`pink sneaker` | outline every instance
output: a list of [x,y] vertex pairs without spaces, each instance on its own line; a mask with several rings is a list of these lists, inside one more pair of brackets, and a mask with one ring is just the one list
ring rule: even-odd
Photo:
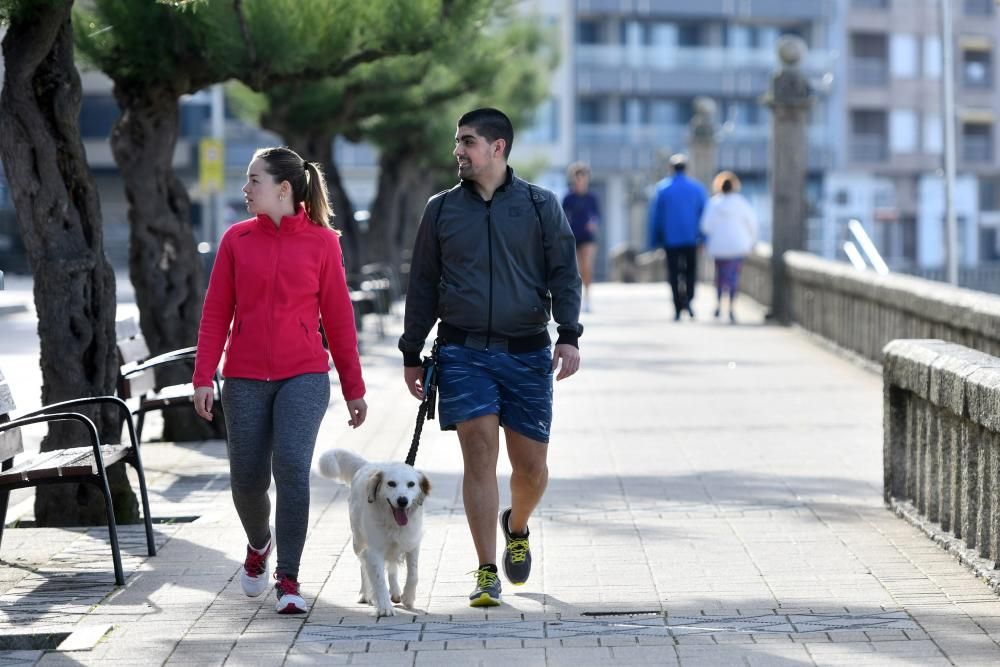
[[269,539],[263,550],[257,550],[247,544],[247,555],[240,574],[240,581],[243,592],[249,597],[257,597],[265,591],[269,582],[268,563],[269,557],[272,550],[273,540]]
[[276,611],[280,614],[293,614],[306,613],[308,609],[304,600],[299,593],[299,585],[297,580],[282,573],[275,573],[276,582],[275,591],[277,596]]

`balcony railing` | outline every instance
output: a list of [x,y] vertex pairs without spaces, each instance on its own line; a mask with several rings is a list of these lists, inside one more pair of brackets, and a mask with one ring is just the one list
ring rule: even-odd
[[[687,125],[677,124],[643,125],[619,124],[599,124],[579,123],[576,128],[576,139],[579,144],[602,144],[627,145],[652,144],[661,146],[678,147],[688,144],[689,130]],[[730,129],[721,129],[717,140],[718,144],[745,142],[767,142],[770,135],[770,124],[757,124],[755,125],[738,125]],[[826,144],[829,139],[829,131],[825,127],[813,125],[807,128],[807,138],[810,145],[817,146]]]
[[850,62],[850,68],[851,82],[856,85],[863,86],[883,86],[887,84],[888,80],[888,65],[887,61],[882,59],[860,58],[852,58]]
[[993,160],[993,143],[991,139],[986,137],[963,137],[962,142],[962,157],[964,161],[977,163],[990,162]]
[[868,163],[883,162],[887,159],[888,153],[888,144],[886,135],[871,134],[873,135],[855,135],[850,138],[850,155],[852,160],[856,162]]
[[971,16],[992,16],[995,10],[995,0],[964,0],[964,14]]
[[[580,66],[602,66],[618,68],[637,67],[665,70],[679,69],[722,70],[732,68],[743,68],[774,69],[777,65],[776,50],[771,48],[699,47],[618,45],[577,45],[575,63]],[[816,50],[808,52],[804,66],[806,70],[817,71],[828,69],[832,63],[832,55],[827,51]]]

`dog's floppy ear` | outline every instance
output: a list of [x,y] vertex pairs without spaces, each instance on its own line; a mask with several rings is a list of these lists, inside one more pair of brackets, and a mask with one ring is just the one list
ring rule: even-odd
[[366,485],[368,502],[374,504],[378,490],[383,478],[383,474],[381,470],[373,470],[369,477]]
[[422,472],[420,475],[419,487],[420,486],[421,493],[417,499],[417,504],[422,505],[425,497],[429,494],[432,487],[430,482],[426,476]]

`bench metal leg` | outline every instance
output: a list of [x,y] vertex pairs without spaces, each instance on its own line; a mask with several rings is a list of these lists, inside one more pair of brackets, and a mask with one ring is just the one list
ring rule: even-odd
[[152,557],[156,555],[156,549],[153,530],[146,483],[144,471],[139,450],[134,448],[132,458],[132,464],[137,473],[139,481],[143,516],[145,527],[147,543],[147,554]]
[[156,550],[152,525],[152,519],[149,504],[144,468],[142,463],[139,442],[139,437],[130,414],[126,422],[132,447],[130,454],[126,459],[136,471],[139,481],[141,502],[147,542],[147,554],[152,557],[156,555]]
[[9,499],[9,491],[2,491],[0,494],[0,543],[2,543],[3,532],[4,530]]
[[146,412],[140,408],[133,413],[137,417],[136,422],[136,439],[137,443],[141,443],[141,440],[144,422]]
[[100,474],[99,485],[104,496],[114,565],[116,585],[120,586],[125,586],[125,581],[115,519],[113,503],[108,482],[106,470],[102,468]]

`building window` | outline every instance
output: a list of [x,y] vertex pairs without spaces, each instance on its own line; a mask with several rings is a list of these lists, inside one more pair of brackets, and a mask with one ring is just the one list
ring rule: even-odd
[[542,103],[536,110],[534,120],[531,126],[522,131],[520,139],[529,143],[556,143],[559,138],[559,107],[557,99],[551,98]]
[[871,33],[853,33],[851,37],[851,55],[850,66],[852,82],[860,86],[881,86],[887,84],[888,62],[888,41],[885,34]]
[[682,47],[697,47],[703,45],[703,24],[686,23],[678,25],[678,45]]
[[925,36],[923,46],[923,73],[925,78],[932,79],[937,79],[941,77],[942,59],[942,50],[940,38],[935,36]]
[[962,125],[962,157],[965,162],[991,162],[993,155],[992,124],[969,122]]
[[963,53],[963,68],[962,73],[964,86],[968,88],[992,88],[993,79],[991,51],[981,50],[965,49]]
[[874,10],[884,10],[889,8],[889,0],[851,0],[851,8]]
[[593,98],[583,98],[578,100],[577,105],[577,122],[583,124],[600,124],[603,120],[600,100]]
[[752,126],[762,124],[761,111],[761,107],[756,101],[746,100],[729,100],[723,104],[723,119],[728,122],[730,121],[739,126]]
[[891,152],[898,154],[909,154],[917,151],[919,139],[918,118],[917,114],[914,110],[904,109],[892,109],[889,116],[889,141]]
[[964,11],[966,15],[973,16],[992,16],[995,8],[995,0],[964,0]]
[[599,22],[595,20],[579,20],[577,26],[577,43],[593,45],[602,43],[601,36],[601,26]]
[[935,155],[940,155],[943,150],[943,121],[941,116],[936,114],[925,114],[923,120],[923,149],[924,153]]
[[994,176],[992,177],[981,177],[979,180],[979,209],[982,211],[1000,211],[1000,176]]
[[679,113],[678,104],[675,100],[661,99],[656,99],[651,102],[650,107],[650,123],[657,126],[671,125],[675,125],[679,123]]
[[887,115],[885,111],[865,110],[856,110],[851,112],[851,137],[850,150],[851,158],[857,162],[882,162],[886,160],[888,143],[887,130]]
[[918,76],[920,62],[918,52],[918,37],[912,34],[896,33],[891,36],[889,44],[890,50],[890,68],[893,78],[900,79],[912,79]]

